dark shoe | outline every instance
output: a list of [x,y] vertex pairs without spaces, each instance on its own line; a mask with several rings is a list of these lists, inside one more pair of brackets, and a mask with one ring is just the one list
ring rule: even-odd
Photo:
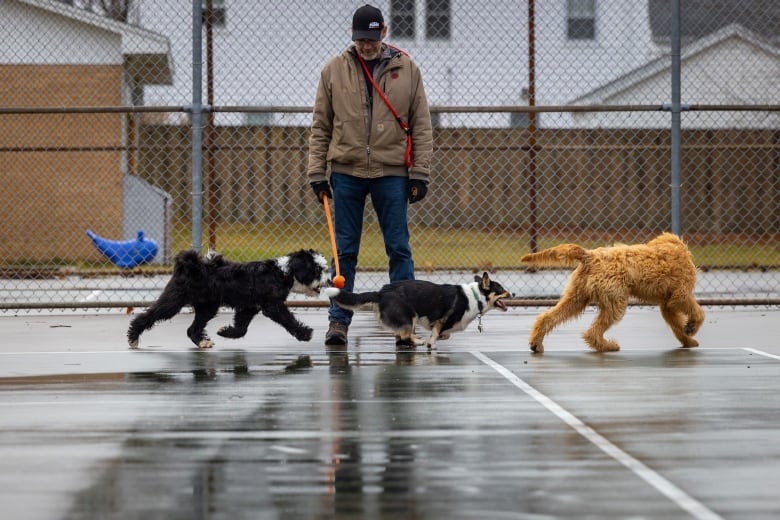
[[333,321],[335,322],[330,322],[328,330],[325,337],[325,345],[347,345],[347,337],[348,329],[347,325]]

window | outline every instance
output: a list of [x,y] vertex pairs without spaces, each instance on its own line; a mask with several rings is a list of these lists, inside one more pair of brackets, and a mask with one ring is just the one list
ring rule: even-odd
[[415,39],[415,0],[392,0],[390,7],[390,30],[392,38],[403,39]]
[[[213,27],[225,27],[226,23],[226,13],[225,0],[212,0],[212,17]],[[202,8],[203,24],[206,25],[206,11],[207,5],[206,0],[202,0]]]
[[[401,39],[415,39],[418,29],[425,32],[425,39],[430,40],[449,40],[451,36],[451,0],[425,0],[424,4],[425,10],[423,24],[423,0],[390,0],[390,34],[392,38]],[[417,4],[421,4],[419,10]]]
[[595,37],[595,0],[567,0],[567,35],[570,40],[593,40]]
[[426,38],[430,39],[449,40],[451,36],[451,29],[450,0],[427,0],[426,7]]

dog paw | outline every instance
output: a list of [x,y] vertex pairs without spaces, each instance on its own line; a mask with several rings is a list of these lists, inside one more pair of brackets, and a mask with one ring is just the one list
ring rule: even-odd
[[294,336],[297,340],[307,342],[311,340],[313,336],[313,328],[306,327],[295,333]]
[[589,345],[592,349],[598,352],[616,352],[620,350],[620,347],[618,343],[614,341],[604,341],[590,345]]
[[139,343],[138,339],[134,339],[136,340],[128,340],[129,348],[132,349],[138,349]]
[[203,349],[209,349],[213,347],[215,345],[213,341],[208,338],[206,338],[201,340],[198,344],[198,348]]
[[224,326],[217,331],[217,334],[222,337],[234,339],[240,338],[245,335],[246,331],[242,331],[232,326]]
[[542,353],[544,352],[544,348],[542,343],[536,343],[538,344],[530,343],[529,346],[531,351],[537,353]]
[[698,341],[692,338],[687,338],[683,343],[682,347],[687,348],[689,348],[698,347],[699,345]]
[[407,348],[411,348],[417,346],[413,338],[401,338],[400,336],[396,336],[395,343],[396,347]]

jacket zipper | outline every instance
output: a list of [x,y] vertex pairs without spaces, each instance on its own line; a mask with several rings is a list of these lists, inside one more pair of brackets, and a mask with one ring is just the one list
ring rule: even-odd
[[[369,118],[367,132],[367,143],[366,147],[367,159],[367,172],[370,177],[371,165],[371,149],[370,145],[372,120],[373,118],[373,95],[366,89],[367,98],[368,108]],[[397,58],[394,56],[387,64],[382,72],[382,76],[388,68],[388,64]],[[361,79],[362,83],[366,83],[364,79]],[[379,84],[378,78],[374,80]]]
[[361,79],[362,83],[366,88],[368,118],[367,133],[366,132],[367,138],[366,152],[367,154],[367,174],[370,178],[371,174],[371,146],[370,146],[372,122],[373,118],[373,95],[366,85],[365,79]]

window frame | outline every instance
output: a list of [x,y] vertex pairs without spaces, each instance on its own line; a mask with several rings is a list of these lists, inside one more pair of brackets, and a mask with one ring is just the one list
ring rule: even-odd
[[[212,17],[213,23],[212,27],[221,29],[227,26],[227,4],[226,0],[212,0]],[[202,22],[205,28],[206,20],[206,0],[201,0],[202,8]]]
[[420,39],[426,42],[451,42],[453,30],[452,0],[391,0],[389,8],[389,20],[390,38],[397,40],[407,40],[416,41]]
[[597,0],[567,0],[566,5],[566,33],[568,41],[592,41],[596,39],[596,30]]
[[[426,0],[425,7],[425,36],[427,41],[450,41],[452,38],[452,11],[451,0]],[[438,34],[442,32],[446,34]]]
[[414,40],[416,36],[416,0],[391,0],[390,5],[390,36],[394,39],[403,39]]

